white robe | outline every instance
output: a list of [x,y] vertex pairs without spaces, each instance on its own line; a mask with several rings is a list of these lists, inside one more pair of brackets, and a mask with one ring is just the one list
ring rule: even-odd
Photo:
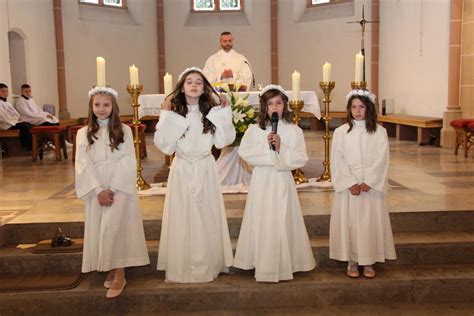
[[0,100],[0,130],[7,130],[18,123],[21,122],[20,115],[11,104],[2,100]]
[[[90,148],[86,135],[88,126],[81,128],[78,132],[76,140],[76,158],[75,162],[76,190],[77,196],[84,201],[85,221],[83,260],[82,265],[82,272],[99,271],[108,271],[115,268],[148,265],[149,261],[136,185],[136,161],[132,133],[130,128],[122,123],[124,134],[124,143],[120,144],[118,150],[111,151],[109,145],[108,129],[105,125],[96,133],[99,137]],[[96,192],[98,187],[115,191],[114,202],[110,207],[99,205]]]
[[225,68],[226,69],[231,69],[233,72],[233,80],[239,80],[249,88],[250,88],[252,81],[252,73],[249,65],[244,62],[248,60],[244,56],[238,53],[234,50],[227,52],[221,49],[216,53],[210,56],[206,62],[204,67],[203,72],[207,79],[212,83],[221,81],[221,76]]
[[[390,220],[387,208],[387,202],[386,198],[388,183],[389,151],[387,132],[382,126],[378,125],[375,133],[369,134],[366,130],[364,121],[355,121],[353,128],[348,134],[349,125],[345,124],[334,131],[331,155],[331,173],[332,181],[335,191],[330,223],[330,258],[342,261],[354,261],[361,265],[371,265],[377,262],[383,262],[387,259],[395,260],[396,256]],[[349,189],[352,185],[365,183],[372,188],[367,192],[362,192],[357,196],[351,194]]]
[[312,270],[315,266],[315,261],[304,222],[294,180],[291,170],[305,166],[308,159],[303,134],[298,126],[280,121],[278,132],[281,138],[281,146],[279,154],[269,148],[267,137],[272,128],[263,130],[256,125],[251,125],[244,135],[240,145],[239,154],[242,158],[253,167],[253,171],[241,229],[239,236],[234,262],[234,266],[243,269],[250,269],[255,268],[255,277],[257,281],[272,282],[293,279],[293,272]]
[[51,114],[40,109],[36,103],[33,98],[26,99],[22,96],[16,101],[15,106],[16,110],[20,113],[22,120],[33,125],[38,125],[42,124],[46,122],[53,123],[59,123],[59,120],[55,117],[50,118],[47,116]]
[[231,107],[222,108],[218,107],[213,107],[206,117],[217,127],[215,133],[203,133],[202,115],[197,105],[188,106],[189,111],[185,117],[170,111],[162,111],[156,129],[154,140],[155,145],[164,153],[168,155],[176,153],[171,166],[165,200],[158,257],[157,270],[166,270],[166,279],[173,282],[185,283],[194,282],[208,282],[214,280],[220,272],[228,272],[228,268],[232,265],[233,258],[223,198],[220,188],[218,172],[214,158],[211,153],[212,145],[221,148],[233,142],[235,138],[235,131],[232,121]]

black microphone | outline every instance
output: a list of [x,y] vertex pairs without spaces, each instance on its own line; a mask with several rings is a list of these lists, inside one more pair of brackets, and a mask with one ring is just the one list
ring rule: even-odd
[[[273,112],[271,116],[271,119],[272,133],[276,134],[277,133],[278,123],[279,117],[277,112]],[[276,149],[274,144],[271,144],[271,149],[275,151]]]
[[250,71],[251,71],[252,77],[252,88],[255,89],[255,77],[251,67],[248,61],[246,60],[244,60],[244,64],[245,62],[248,66]]

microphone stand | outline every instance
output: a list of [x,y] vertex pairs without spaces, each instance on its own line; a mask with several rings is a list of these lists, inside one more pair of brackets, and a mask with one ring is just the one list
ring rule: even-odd
[[255,89],[255,77],[251,67],[248,61],[246,60],[244,60],[244,63],[248,65],[246,66],[248,66],[250,71],[251,71],[252,77],[252,87],[254,91]]

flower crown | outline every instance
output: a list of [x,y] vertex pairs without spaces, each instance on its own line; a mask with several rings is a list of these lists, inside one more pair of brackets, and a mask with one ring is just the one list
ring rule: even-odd
[[284,94],[288,99],[290,98],[288,94],[280,85],[275,85],[271,84],[266,86],[261,90],[260,97],[265,93],[270,90],[274,89],[278,90]]
[[188,72],[191,71],[197,71],[204,75],[202,69],[193,66],[193,67],[186,68],[179,76],[178,79],[178,81],[180,81],[183,75]]
[[361,96],[368,97],[371,101],[371,102],[375,104],[375,102],[376,96],[368,90],[362,89],[353,89],[355,90],[351,90],[346,96],[346,101],[347,101],[353,96]]
[[99,87],[97,86],[89,90],[88,94],[89,98],[90,98],[95,95],[101,93],[106,93],[110,94],[116,99],[118,98],[118,94],[117,91],[109,87]]

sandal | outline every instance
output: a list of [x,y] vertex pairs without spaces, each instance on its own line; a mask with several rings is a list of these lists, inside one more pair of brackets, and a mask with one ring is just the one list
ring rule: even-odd
[[348,265],[346,273],[348,277],[353,278],[359,278],[360,276],[360,275],[357,263],[355,262],[350,261]]
[[370,266],[364,266],[363,273],[364,277],[368,278],[370,279],[375,277],[376,275],[375,271],[372,265],[368,265]]

